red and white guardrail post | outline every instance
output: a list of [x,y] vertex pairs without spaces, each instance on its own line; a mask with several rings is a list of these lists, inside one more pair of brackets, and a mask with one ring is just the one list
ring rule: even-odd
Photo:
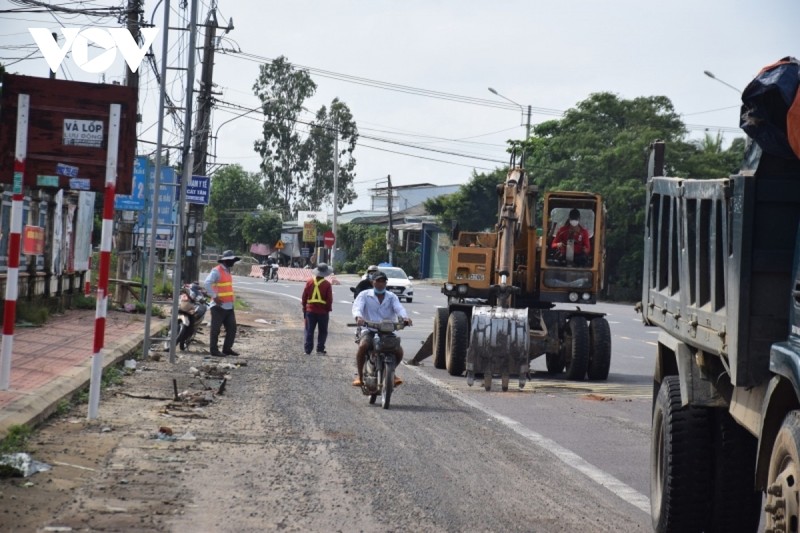
[[2,343],[0,350],[0,390],[8,390],[10,385],[10,376],[16,314],[16,304],[18,296],[18,286],[23,207],[23,187],[25,167],[25,162],[27,155],[27,144],[30,97],[26,94],[19,94],[18,99],[15,156],[13,175],[13,190],[9,240]]
[[109,127],[103,214],[99,267],[97,279],[96,317],[89,397],[88,420],[97,418],[99,403],[103,364],[102,350],[104,346],[104,337],[108,298],[108,286],[111,248],[113,231],[113,220],[120,127],[121,109],[121,104],[110,104]]

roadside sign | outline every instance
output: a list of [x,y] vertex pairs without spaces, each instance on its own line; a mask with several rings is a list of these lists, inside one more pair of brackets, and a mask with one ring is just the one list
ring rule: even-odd
[[327,230],[329,231],[324,232],[323,237],[324,246],[329,249],[333,247],[335,243],[335,236],[333,232],[334,231]]
[[284,245],[285,246],[282,240],[278,240],[275,245],[275,248],[279,250],[280,250],[284,249]]

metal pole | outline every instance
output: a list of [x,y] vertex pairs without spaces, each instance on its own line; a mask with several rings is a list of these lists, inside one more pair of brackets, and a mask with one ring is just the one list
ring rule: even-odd
[[388,227],[387,244],[389,265],[394,265],[393,260],[393,243],[394,241],[392,215],[392,193],[391,176],[387,174],[387,183],[388,195],[387,199],[388,205]]
[[108,297],[108,286],[113,230],[114,201],[117,172],[121,111],[121,104],[111,104],[109,115],[109,130],[103,214],[96,307],[96,318],[94,336],[94,346],[91,369],[88,415],[89,420],[97,419],[102,378],[104,337]]
[[[178,221],[175,238],[175,262],[173,270],[173,294],[172,311],[170,331],[175,333],[177,329],[179,298],[182,281],[182,263],[183,231],[186,216],[185,209],[187,184],[191,180],[193,168],[192,143],[192,132],[191,127],[192,113],[193,88],[195,73],[196,28],[197,18],[197,0],[193,0],[190,22],[187,78],[186,103],[184,126],[183,153],[183,173],[178,202]],[[175,352],[177,336],[173,334],[170,340],[169,359],[172,364],[176,362]]]
[[148,357],[151,341],[150,337],[151,311],[153,295],[155,268],[155,245],[157,220],[157,204],[154,200],[159,196],[161,177],[161,162],[163,142],[163,131],[166,84],[167,58],[170,12],[170,0],[164,0],[164,15],[162,45],[161,72],[161,89],[159,95],[159,103],[156,157],[153,205],[151,216],[150,239],[148,244],[146,237],[144,245],[148,245],[148,254],[147,275],[144,281],[147,287],[145,321],[145,330],[143,344],[143,356]]
[[8,390],[10,383],[10,376],[16,313],[16,301],[18,297],[18,287],[23,206],[23,197],[22,190],[27,152],[27,144],[30,100],[30,96],[26,94],[18,94],[15,158],[13,173],[13,190],[9,240],[8,249],[8,263],[5,296],[3,330],[0,369],[0,390]]

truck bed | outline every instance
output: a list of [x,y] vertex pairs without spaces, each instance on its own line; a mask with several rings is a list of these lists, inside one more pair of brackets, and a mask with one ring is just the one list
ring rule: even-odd
[[769,348],[772,343],[786,338],[788,333],[788,315],[793,282],[791,278],[800,212],[800,164],[762,156],[755,171],[744,171],[727,179],[699,180],[659,177],[649,180],[647,188],[648,200],[646,222],[643,297],[643,312],[648,322],[658,326],[671,335],[706,353],[723,357],[730,369],[732,383],[738,386],[755,386],[769,377]]

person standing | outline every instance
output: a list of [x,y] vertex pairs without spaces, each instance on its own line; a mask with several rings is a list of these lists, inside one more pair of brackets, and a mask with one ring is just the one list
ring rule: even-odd
[[[216,357],[237,356],[240,354],[233,350],[236,332],[236,323],[234,307],[235,301],[231,268],[240,258],[230,250],[225,250],[218,260],[218,265],[212,269],[206,278],[204,283],[206,290],[211,298],[210,354]],[[219,351],[218,342],[219,335],[224,325],[225,335],[222,351]]]
[[305,322],[304,353],[309,356],[314,346],[314,330],[318,328],[316,351],[317,355],[326,355],[325,345],[328,333],[329,314],[332,310],[333,294],[331,283],[324,278],[332,273],[332,269],[325,263],[320,263],[312,272],[313,277],[309,279],[304,288],[301,299]]

